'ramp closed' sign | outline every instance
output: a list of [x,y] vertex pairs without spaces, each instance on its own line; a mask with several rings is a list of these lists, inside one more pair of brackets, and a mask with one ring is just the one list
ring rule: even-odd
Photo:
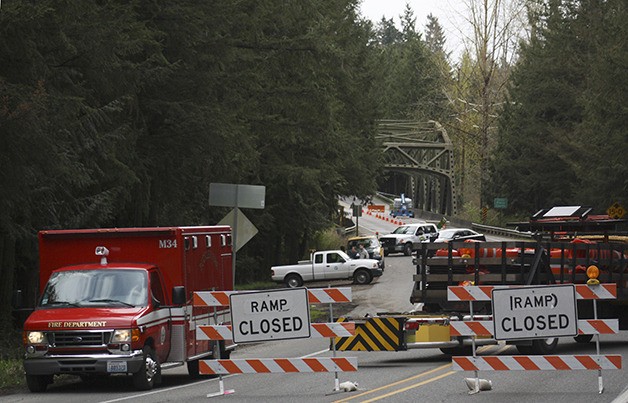
[[574,285],[549,285],[545,286],[516,288],[495,288],[492,292],[492,302],[494,329],[495,340],[508,340],[573,336],[578,335],[578,327],[575,289]]
[[230,299],[233,341],[237,343],[303,338],[310,338],[310,323],[308,293],[306,288],[237,293],[231,294]]

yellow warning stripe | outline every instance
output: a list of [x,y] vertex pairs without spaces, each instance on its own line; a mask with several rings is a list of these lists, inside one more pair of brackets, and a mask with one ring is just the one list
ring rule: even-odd
[[[386,339],[382,336],[382,332],[388,334],[386,326],[382,322],[378,320],[374,320],[372,321],[368,321],[365,326],[371,333],[383,346],[385,350],[392,350],[394,349],[392,345],[386,341]],[[376,322],[380,322],[377,324],[382,325],[376,328],[374,325]],[[373,341],[369,344],[374,345],[377,343]]]
[[[402,326],[405,318],[398,318],[393,317],[389,318],[369,318],[363,323],[357,322],[355,326],[355,336],[339,338],[335,338],[336,348],[343,351],[398,351],[401,349],[403,334]],[[338,322],[343,322],[346,318],[339,318]]]

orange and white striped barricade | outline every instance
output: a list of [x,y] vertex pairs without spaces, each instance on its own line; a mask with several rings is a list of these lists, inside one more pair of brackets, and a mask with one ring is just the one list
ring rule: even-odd
[[[618,319],[597,319],[597,299],[615,299],[617,295],[616,283],[591,285],[581,284],[575,285],[575,299],[592,300],[593,304],[594,319],[583,319],[577,320],[577,335],[596,335],[596,355],[550,356],[500,356],[476,357],[475,352],[475,343],[473,342],[473,357],[452,357],[453,369],[463,371],[475,371],[476,388],[472,393],[478,392],[479,379],[477,373],[481,370],[598,370],[598,392],[603,393],[603,382],[601,370],[606,369],[622,369],[621,355],[601,355],[599,345],[599,334],[615,334],[619,332]],[[464,336],[470,336],[473,340],[478,336],[494,336],[495,325],[492,316],[488,316],[480,320],[472,320],[479,316],[473,316],[473,301],[491,301],[492,291],[497,288],[523,288],[527,286],[453,286],[448,288],[448,301],[469,301],[471,314],[468,320],[450,322],[450,334],[455,337]]]
[[507,370],[522,370],[527,371],[550,370],[587,370],[618,369],[622,369],[621,355],[556,355],[536,356],[533,355],[529,356],[493,356],[471,357],[452,357],[453,370],[469,371],[492,370],[500,371]]
[[[351,287],[340,287],[338,288],[330,288],[308,289],[308,299],[310,304],[322,304],[345,303],[351,302],[352,298]],[[193,293],[193,305],[196,306],[212,307],[225,306],[229,306],[229,296],[239,291],[202,291]]]
[[[493,320],[473,321],[450,321],[450,332],[451,336],[493,336]],[[578,321],[578,335],[618,334],[619,330],[618,319],[582,319]]]
[[[334,357],[328,358],[289,358],[229,360],[223,359],[199,360],[199,370],[200,374],[219,375],[220,387],[220,392],[206,395],[210,397],[234,393],[234,390],[225,390],[222,375],[227,374],[256,373],[331,372],[335,372],[335,384],[334,391],[340,392],[338,372],[357,371],[357,358],[348,357],[342,358],[336,358],[335,344],[331,342]],[[351,302],[352,298],[351,287],[332,288],[306,289],[308,304],[329,304],[330,317],[333,321],[333,304]],[[309,324],[309,338],[322,338],[349,337],[355,335],[355,322],[332,322],[330,323],[315,323]],[[193,293],[193,306],[211,307],[230,306],[231,299],[238,291],[205,291]],[[196,340],[234,340],[234,325],[217,325],[201,325],[196,327]],[[259,294],[277,292],[282,290],[269,290],[267,291],[247,291],[246,294]]]
[[216,375],[225,374],[262,373],[309,373],[332,372],[356,372],[358,367],[357,358],[353,357],[325,357],[321,358],[269,358],[261,359],[201,360],[199,363],[199,370],[204,374]]

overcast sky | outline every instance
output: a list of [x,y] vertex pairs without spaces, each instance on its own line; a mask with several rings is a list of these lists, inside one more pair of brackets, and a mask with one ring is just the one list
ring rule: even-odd
[[388,19],[392,18],[399,27],[400,23],[400,16],[404,14],[405,4],[409,4],[414,13],[417,23],[416,31],[425,32],[425,27],[427,23],[427,17],[430,13],[436,17],[443,28],[446,36],[446,47],[448,51],[453,52],[453,56],[461,54],[463,50],[461,28],[463,31],[466,25],[465,18],[466,11],[465,0],[363,0],[360,9],[362,15],[376,23],[384,16]]

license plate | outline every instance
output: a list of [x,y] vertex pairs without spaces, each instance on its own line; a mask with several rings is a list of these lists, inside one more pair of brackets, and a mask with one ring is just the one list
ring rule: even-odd
[[127,371],[127,362],[125,361],[108,361],[107,364],[107,372],[112,373],[128,372]]

